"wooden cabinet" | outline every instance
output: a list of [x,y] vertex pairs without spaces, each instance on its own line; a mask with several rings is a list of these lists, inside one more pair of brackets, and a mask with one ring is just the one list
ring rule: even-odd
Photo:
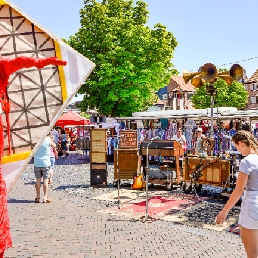
[[[118,149],[118,160],[117,159],[117,150],[114,151],[114,179],[133,179],[134,175],[139,174],[140,166],[140,158],[138,149]],[[117,167],[117,161],[118,161],[119,174],[118,178]]]
[[[203,176],[199,177],[198,182],[204,184],[209,184],[219,186],[225,183],[230,174],[230,164],[229,160],[218,160],[217,162],[213,163],[207,167],[203,169],[201,173],[202,175]],[[183,174],[183,179],[186,181],[190,181],[190,179],[189,175],[195,171],[201,160],[201,164],[204,165],[208,163],[215,158],[213,157],[208,157],[204,159],[199,158],[195,157],[186,157],[185,159],[184,157]]]
[[[141,155],[147,157],[147,146],[148,148],[148,155],[151,156],[173,157],[174,157],[174,161],[173,164],[175,164],[175,167],[176,177],[179,181],[181,176],[180,170],[179,159],[184,153],[182,146],[179,142],[172,140],[158,140],[154,141],[143,141],[141,145],[140,151]],[[145,166],[146,162],[146,158],[143,158],[145,162],[143,162],[143,166]],[[166,163],[166,160],[162,162]]]
[[93,163],[106,163],[107,161],[107,130],[105,129],[91,129],[90,134],[90,162]]

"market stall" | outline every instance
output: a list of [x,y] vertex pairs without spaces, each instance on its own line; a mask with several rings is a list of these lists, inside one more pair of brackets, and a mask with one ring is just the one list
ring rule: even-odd
[[[170,110],[146,112],[141,112],[133,113],[131,117],[115,118],[122,124],[124,129],[132,129],[127,127],[132,124],[132,121],[142,121],[142,125],[138,130],[139,142],[147,141],[154,138],[162,140],[171,140],[176,133],[178,127],[182,128],[187,142],[187,149],[183,163],[183,182],[198,184],[210,184],[216,186],[225,186],[225,184],[230,183],[228,179],[232,173],[232,159],[241,159],[240,155],[234,149],[231,142],[231,138],[239,129],[252,130],[253,134],[258,136],[258,123],[253,121],[258,121],[258,114],[257,110],[253,110],[239,111],[235,108],[227,107],[222,108],[214,108],[213,113],[213,120],[215,124],[211,125],[211,109],[181,110]],[[197,128],[202,128],[202,133],[206,142],[209,146],[203,146],[201,152],[196,152],[196,138],[195,134]],[[161,160],[165,160],[159,155],[152,155],[149,160],[152,163],[161,165]],[[210,136],[210,127],[213,126],[214,132],[213,137]]]
[[58,126],[64,128],[64,126],[70,126],[68,125],[74,126],[72,125],[79,126],[83,126],[90,125],[90,120],[82,116],[77,113],[76,113],[71,110],[68,111],[68,112],[64,114],[56,121],[55,126]]
[[64,114],[60,117],[59,118],[55,124],[55,126],[65,128],[76,126],[82,128],[77,130],[78,132],[76,136],[74,135],[73,131],[66,130],[67,132],[67,136],[68,136],[70,140],[69,149],[74,151],[76,146],[83,149],[83,150],[87,150],[86,145],[89,146],[89,144],[82,144],[89,140],[90,139],[86,139],[85,131],[85,127],[88,130],[95,127],[95,125],[91,124],[89,119],[86,118],[71,110],[68,111],[68,112]]

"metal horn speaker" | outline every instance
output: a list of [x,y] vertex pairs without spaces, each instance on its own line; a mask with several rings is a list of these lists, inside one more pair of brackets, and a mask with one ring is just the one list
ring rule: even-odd
[[193,72],[183,71],[183,78],[186,84],[195,76],[201,74],[200,72]]
[[226,85],[231,85],[233,81],[233,79],[229,74],[229,73],[228,71],[228,75],[224,74],[220,74],[219,72],[218,77],[224,80],[226,80],[224,81],[228,84]]
[[233,64],[231,68],[230,69],[229,73],[230,75],[233,79],[234,80],[238,80],[236,81],[240,80],[243,76],[243,68],[238,64]]
[[211,82],[217,77],[218,73],[216,68],[213,64],[209,63],[206,64],[201,67],[201,74],[203,79],[207,82]]
[[199,88],[202,87],[205,83],[204,79],[203,79],[201,74],[195,76],[191,79],[191,83],[195,88]]

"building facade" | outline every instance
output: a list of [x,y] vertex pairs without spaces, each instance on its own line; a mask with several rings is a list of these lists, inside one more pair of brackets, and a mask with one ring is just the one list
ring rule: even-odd
[[190,99],[196,91],[193,85],[189,82],[186,84],[182,76],[173,76],[170,80],[170,82],[167,87],[167,105],[166,109],[174,110],[178,110],[193,109],[192,101]]
[[248,102],[245,108],[243,109],[247,110],[254,109],[258,109],[258,68],[251,77],[244,82],[244,86],[245,88],[248,92]]

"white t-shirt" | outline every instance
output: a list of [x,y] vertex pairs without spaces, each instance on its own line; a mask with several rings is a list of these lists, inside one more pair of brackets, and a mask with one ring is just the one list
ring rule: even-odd
[[239,170],[239,172],[243,172],[244,174],[248,175],[248,178],[246,188],[247,191],[258,191],[258,155],[256,154],[249,154],[249,155],[242,159],[240,163]]
[[171,140],[175,140],[182,144],[186,142],[186,139],[184,135],[180,135],[182,136],[178,138],[177,135],[174,135]]
[[203,147],[202,144],[203,140],[205,137],[202,133],[199,138],[198,136],[196,139],[196,150],[195,148],[196,154],[198,153],[201,153],[203,151]]

